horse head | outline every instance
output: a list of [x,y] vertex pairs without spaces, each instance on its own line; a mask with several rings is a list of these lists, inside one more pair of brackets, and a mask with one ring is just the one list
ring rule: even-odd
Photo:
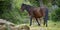
[[25,10],[26,6],[26,4],[22,4],[20,10],[21,8],[21,12],[23,12]]

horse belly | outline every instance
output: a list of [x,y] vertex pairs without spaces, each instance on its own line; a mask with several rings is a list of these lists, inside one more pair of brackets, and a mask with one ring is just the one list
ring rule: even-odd
[[43,16],[40,15],[36,15],[33,17],[37,18],[41,18]]
[[41,13],[38,11],[37,10],[34,14],[35,19],[36,18],[38,18],[42,17]]

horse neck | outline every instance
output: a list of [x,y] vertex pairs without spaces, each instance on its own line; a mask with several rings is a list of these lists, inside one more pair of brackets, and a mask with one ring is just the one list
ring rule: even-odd
[[25,10],[26,8],[26,12],[27,10],[29,12],[31,8],[30,6],[26,6]]

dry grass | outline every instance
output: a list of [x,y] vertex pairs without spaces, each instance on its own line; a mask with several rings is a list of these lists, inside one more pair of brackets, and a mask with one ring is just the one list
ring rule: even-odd
[[59,25],[60,22],[55,22],[49,21],[48,23],[48,27],[41,26],[37,26],[35,25],[30,27],[30,30],[60,30],[60,23]]

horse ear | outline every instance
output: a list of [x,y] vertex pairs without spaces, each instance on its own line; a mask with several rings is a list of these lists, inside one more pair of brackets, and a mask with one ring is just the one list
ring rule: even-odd
[[26,4],[22,3],[23,6]]

